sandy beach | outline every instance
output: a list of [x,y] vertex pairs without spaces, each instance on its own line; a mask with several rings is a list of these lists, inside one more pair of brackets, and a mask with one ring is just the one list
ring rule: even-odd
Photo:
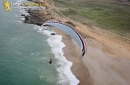
[[92,85],[92,84],[89,72],[85,65],[83,63],[82,57],[83,58],[80,52],[82,50],[80,48],[77,44],[72,38],[67,35],[62,31],[58,29],[55,29],[55,30],[58,35],[62,35],[62,40],[65,45],[66,45],[63,50],[64,51],[64,55],[66,58],[68,60],[72,62],[73,62],[73,64],[71,68],[71,69],[73,73],[78,79],[80,81],[79,85]]
[[[64,54],[67,59],[68,60],[72,62],[73,62],[73,67],[72,65],[71,69],[74,75],[78,78],[80,82],[78,85],[129,85],[130,83],[130,71],[129,73],[130,67],[130,54],[129,45],[124,43],[120,42],[114,38],[109,38],[109,35],[108,37],[94,33],[88,30],[87,28],[88,27],[76,22],[73,23],[77,25],[75,28],[82,36],[84,39],[87,45],[87,51],[84,57],[81,56],[80,48],[79,47],[75,41],[70,37],[66,35],[66,34],[59,30],[55,30],[57,31],[57,34],[59,34],[63,36],[63,42],[65,43],[66,47],[63,49],[65,54]],[[63,22],[67,21],[64,19],[63,19],[59,19]]]

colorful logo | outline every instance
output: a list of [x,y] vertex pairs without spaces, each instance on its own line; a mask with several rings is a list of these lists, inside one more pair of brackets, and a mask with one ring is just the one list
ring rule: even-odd
[[9,0],[4,0],[4,4],[3,2],[5,10],[7,11],[11,11],[10,4],[8,1]]
[[17,7],[22,6],[28,7],[26,6],[41,6],[39,7],[43,6],[46,7],[46,3],[41,2],[43,3],[9,3],[9,1],[7,0],[3,0],[3,4],[6,11],[11,11],[11,7],[10,9],[11,6]]

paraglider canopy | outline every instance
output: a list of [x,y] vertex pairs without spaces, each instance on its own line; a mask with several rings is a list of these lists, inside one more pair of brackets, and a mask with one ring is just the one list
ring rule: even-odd
[[68,26],[67,25],[60,22],[54,21],[48,21],[42,24],[44,25],[41,26],[47,26],[54,27],[58,28],[62,30],[70,36],[75,40],[82,50],[82,55],[83,57],[86,51],[86,46],[82,38],[79,33],[72,28]]

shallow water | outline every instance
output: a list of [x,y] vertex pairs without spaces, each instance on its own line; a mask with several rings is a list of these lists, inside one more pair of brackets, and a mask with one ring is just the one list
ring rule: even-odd
[[[70,68],[72,64],[72,63],[66,60],[63,55],[62,49],[65,45],[61,42],[62,36],[58,35],[54,37],[48,35],[49,31],[44,33],[41,32],[38,26],[31,25],[23,23],[22,22],[18,20],[18,16],[20,13],[25,11],[18,9],[20,8],[11,7],[12,12],[6,12],[3,7],[3,3],[4,2],[0,1],[0,11],[1,9],[0,16],[0,85],[76,85],[71,82],[75,80],[75,79],[73,74],[71,73]],[[54,61],[52,65],[49,65],[48,62],[49,58],[52,58]],[[14,0],[9,0],[9,2],[13,2],[18,1],[18,0],[13,1]],[[55,42],[56,43],[51,43],[51,42]],[[34,29],[38,28],[38,30]],[[21,0],[19,0],[19,1],[23,1]],[[62,56],[61,57],[61,58],[58,57]]]

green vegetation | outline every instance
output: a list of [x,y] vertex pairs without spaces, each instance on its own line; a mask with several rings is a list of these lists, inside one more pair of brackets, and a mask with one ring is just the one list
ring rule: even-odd
[[[84,18],[82,19],[91,20],[97,23],[96,25],[100,26],[101,28],[114,30],[118,30],[130,32],[130,7],[129,5],[125,5],[116,3],[101,1],[94,1],[96,0],[89,1],[91,0],[87,1],[88,0],[84,1],[80,0],[82,1],[70,0],[52,0],[55,2],[55,6],[60,7],[67,8],[70,10],[64,11],[60,10],[62,13],[72,19],[76,19],[75,20],[77,19],[72,17],[75,16],[80,16],[78,17],[82,16]],[[90,24],[94,25],[93,23]],[[83,20],[79,21],[82,22],[82,21]]]

